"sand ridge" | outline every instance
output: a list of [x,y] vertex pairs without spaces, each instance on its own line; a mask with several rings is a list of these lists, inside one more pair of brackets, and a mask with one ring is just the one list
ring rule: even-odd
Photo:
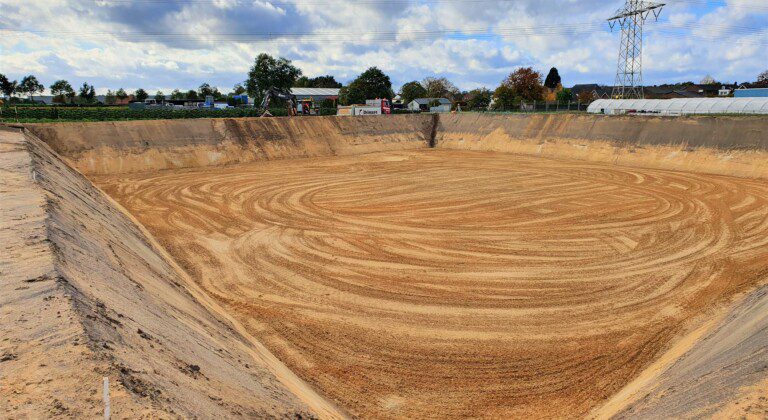
[[95,177],[95,182],[122,204],[152,232],[194,279],[289,367],[352,413],[363,417],[562,416],[581,416],[624,386],[666,348],[689,320],[759,281],[768,253],[768,187],[764,181],[478,152],[439,150],[419,150],[344,157],[307,159],[157,173]]

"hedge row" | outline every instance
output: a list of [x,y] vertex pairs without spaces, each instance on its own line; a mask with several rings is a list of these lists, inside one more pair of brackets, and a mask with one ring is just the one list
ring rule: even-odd
[[[83,120],[94,121],[117,120],[158,119],[221,118],[258,117],[263,113],[259,110],[254,108],[236,108],[219,110],[211,109],[187,109],[179,110],[160,108],[138,110],[127,108],[67,108],[49,107],[45,108],[5,107],[0,109],[0,120],[10,121],[19,120],[67,120],[74,121]],[[273,116],[287,116],[287,109],[277,108],[269,110]]]

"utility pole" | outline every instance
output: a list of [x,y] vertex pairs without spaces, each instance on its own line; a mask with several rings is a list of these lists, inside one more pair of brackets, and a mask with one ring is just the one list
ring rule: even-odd
[[617,25],[621,28],[621,42],[619,51],[617,72],[612,94],[613,99],[644,99],[642,73],[642,57],[643,27],[646,20],[652,13],[657,21],[664,4],[640,0],[626,0],[625,6],[621,9],[617,10],[613,17],[608,19],[611,30]]

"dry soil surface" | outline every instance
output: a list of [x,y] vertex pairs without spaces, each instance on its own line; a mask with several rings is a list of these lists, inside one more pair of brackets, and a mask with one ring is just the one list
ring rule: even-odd
[[96,178],[95,182],[130,210],[162,242],[194,279],[295,372],[354,414],[365,417],[581,416],[623,387],[697,319],[766,276],[768,253],[768,185],[761,181],[478,152],[425,150],[259,163],[228,167]]

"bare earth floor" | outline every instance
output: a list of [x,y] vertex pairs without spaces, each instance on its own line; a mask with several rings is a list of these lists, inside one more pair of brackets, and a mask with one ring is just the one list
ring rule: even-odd
[[478,152],[426,150],[355,156],[267,162],[227,167],[95,178],[95,182],[141,220],[201,286],[294,371],[353,414],[365,417],[550,416],[583,415],[620,389],[661,353],[689,322],[754,284],[764,273],[768,256],[768,185],[761,181]]

